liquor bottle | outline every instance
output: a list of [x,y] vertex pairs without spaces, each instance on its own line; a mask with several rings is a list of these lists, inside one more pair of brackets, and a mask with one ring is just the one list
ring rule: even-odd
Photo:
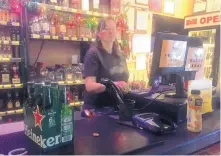
[[12,56],[11,45],[7,45],[6,57],[8,58],[12,58]]
[[58,1],[58,5],[61,6],[63,6],[64,2],[64,0],[56,0]]
[[12,83],[15,84],[19,84],[20,83],[20,79],[18,69],[18,67],[16,63],[15,62],[12,66]]
[[10,92],[8,92],[7,95],[6,105],[8,110],[13,109],[13,107],[12,96]]
[[[73,119],[72,110],[69,106],[68,102],[67,101],[67,96],[66,98],[67,92],[66,87],[62,88],[61,87],[59,92],[62,98],[61,97],[59,102],[62,102],[59,104],[62,104],[61,115],[61,139],[62,143],[71,141],[73,137]],[[64,95],[61,95],[62,94]]]
[[16,34],[14,29],[11,29],[11,39],[12,41],[16,41]]
[[49,21],[48,21],[46,16],[43,16],[41,20],[41,34],[48,35],[49,35],[50,31],[50,28]]
[[9,68],[7,64],[5,64],[1,66],[3,67],[2,68],[0,73],[1,75],[0,74],[1,78],[1,83],[4,84],[9,84],[11,82],[10,79],[11,81],[10,76],[11,78]]
[[16,109],[21,108],[21,104],[20,100],[21,102],[20,98],[19,93],[17,90],[15,93],[15,100],[14,105],[15,103],[15,108],[18,108]]
[[20,30],[16,30],[16,41],[20,41]]
[[52,18],[50,25],[50,34],[51,36],[55,36],[56,34],[56,28],[54,20]]
[[65,80],[68,81],[73,81],[73,72],[71,71],[73,71],[71,66],[70,66],[66,68],[65,71]]
[[47,3],[53,5],[57,5],[58,4],[58,0],[48,0]]
[[70,87],[67,87],[67,96],[66,94],[67,98],[67,102],[69,105],[72,101],[73,103],[73,97],[71,92]]

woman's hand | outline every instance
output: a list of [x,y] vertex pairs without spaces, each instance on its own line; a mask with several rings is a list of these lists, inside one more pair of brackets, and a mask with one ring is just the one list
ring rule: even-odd
[[120,88],[122,92],[127,93],[129,92],[129,86],[126,82],[122,81],[117,81],[113,83]]

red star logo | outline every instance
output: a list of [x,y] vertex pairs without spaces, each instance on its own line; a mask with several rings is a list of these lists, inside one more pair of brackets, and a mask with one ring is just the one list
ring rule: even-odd
[[36,112],[33,112],[33,114],[35,118],[35,127],[38,126],[39,126],[39,127],[42,131],[42,124],[41,123],[43,119],[45,116],[40,114],[40,111],[38,106],[37,104]]

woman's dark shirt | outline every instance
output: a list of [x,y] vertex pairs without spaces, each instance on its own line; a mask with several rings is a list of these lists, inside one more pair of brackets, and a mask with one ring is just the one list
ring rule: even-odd
[[[126,61],[122,52],[119,56],[113,53],[108,53],[103,49],[95,46],[90,48],[86,54],[84,61],[84,70],[83,74],[84,78],[87,77],[91,76],[96,77],[96,82],[100,82],[101,78],[108,78],[112,80],[113,81],[123,81],[127,82],[129,77]],[[94,108],[99,107],[109,106],[113,105],[109,96],[107,92],[96,94],[89,93],[85,90],[84,99],[84,109],[86,109],[86,107]],[[105,67],[104,68],[99,58],[97,53],[100,53],[101,58],[103,59],[103,63],[105,63]]]

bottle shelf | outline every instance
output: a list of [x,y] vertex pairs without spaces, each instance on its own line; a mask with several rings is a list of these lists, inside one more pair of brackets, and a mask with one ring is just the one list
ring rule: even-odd
[[78,10],[76,9],[65,7],[52,5],[40,3],[37,3],[37,5],[44,7],[46,7],[48,9],[59,11],[70,13],[76,13],[84,15],[87,15],[99,17],[106,17],[110,16],[110,14],[104,13],[95,12],[89,11]]
[[0,112],[0,117],[5,116],[18,114],[22,114],[23,113],[23,109],[17,109],[15,110],[1,111]]
[[[89,38],[85,37],[85,38],[69,37],[65,36],[67,37],[58,36],[44,35],[35,34],[31,34],[30,37],[31,39],[35,39],[48,40],[56,40],[71,41],[89,41],[93,42],[97,39],[93,38]],[[119,43],[122,43],[122,40],[118,40]]]
[[71,81],[59,81],[58,84],[61,85],[81,85],[85,83],[81,81],[78,82],[72,81]]
[[83,105],[83,101],[77,101],[79,102],[75,102],[68,104],[71,106],[75,107],[82,106]]
[[12,89],[19,88],[23,88],[23,84],[3,84],[5,85],[0,84],[0,89]]
[[0,63],[14,62],[21,62],[22,60],[22,58],[0,58]]
[[32,39],[37,39],[52,40],[57,40],[72,41],[95,41],[95,38],[84,38],[70,37],[64,36],[66,37],[58,36],[44,35],[35,34],[31,34],[30,37]]
[[18,22],[12,22],[0,21],[0,25],[3,26],[8,26],[19,27],[20,25],[20,23]]
[[20,45],[20,41],[0,41],[0,44],[3,45],[12,45],[17,46],[15,45]]

